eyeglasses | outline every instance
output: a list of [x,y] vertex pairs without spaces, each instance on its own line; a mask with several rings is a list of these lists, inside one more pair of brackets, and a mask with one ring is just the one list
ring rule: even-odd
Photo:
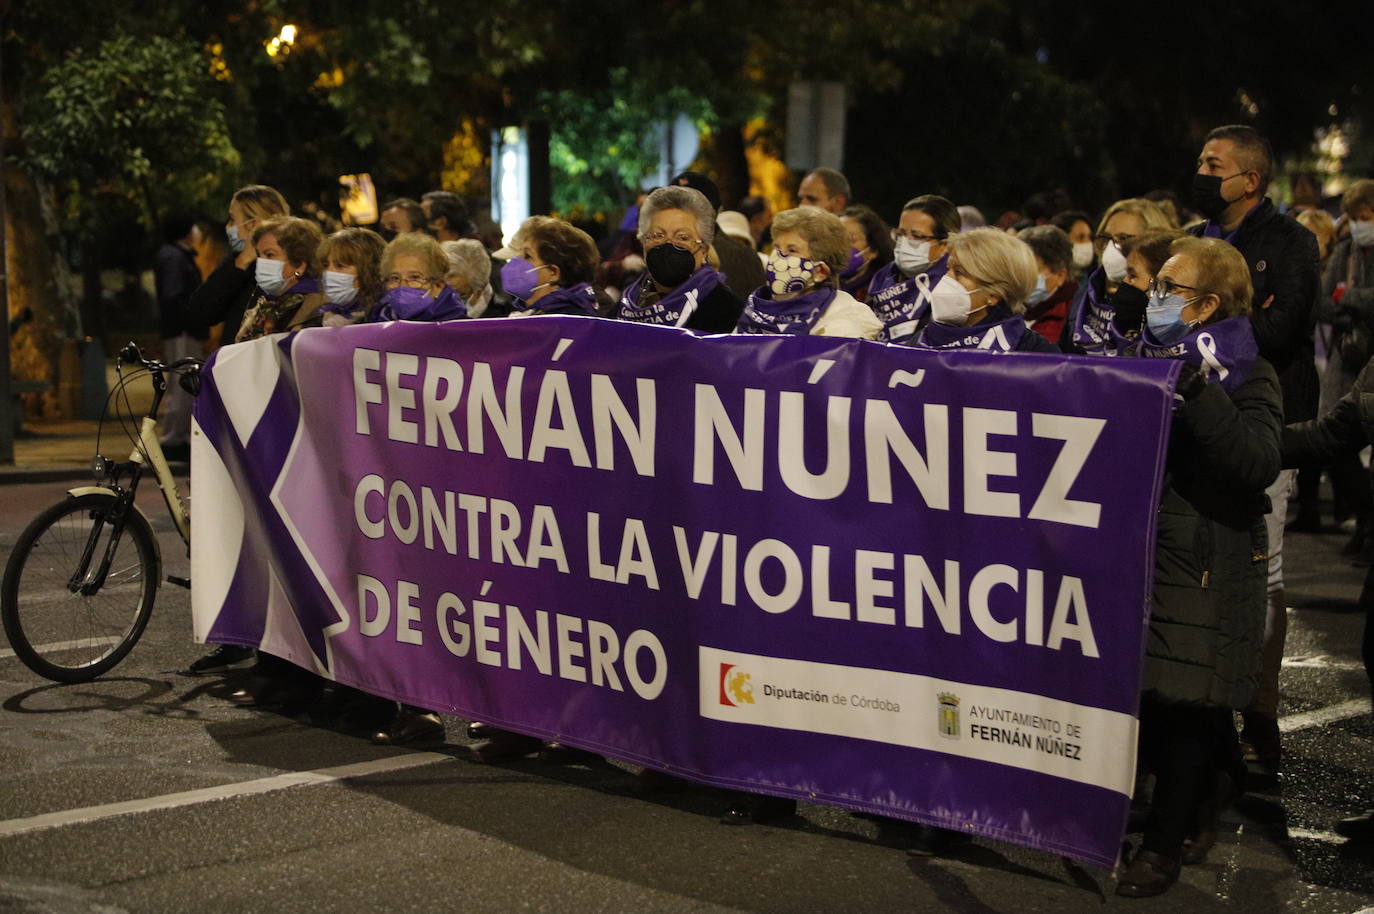
[[646,248],[658,245],[666,241],[688,250],[694,250],[702,243],[700,239],[680,230],[670,235],[660,230],[650,232],[641,236],[641,240]]
[[1199,288],[1171,282],[1171,280],[1155,278],[1150,281],[1150,292],[1159,291],[1166,297],[1172,295],[1178,290],[1184,290],[1196,293],[1200,292]]
[[1119,247],[1138,236],[1134,234],[1122,233],[1111,234],[1107,233],[1100,233],[1094,236],[1095,240],[1100,243],[1105,244],[1109,242],[1115,242]]
[[425,288],[441,281],[435,278],[416,273],[400,274],[392,273],[383,278],[385,283],[390,289],[402,285],[413,288]]
[[943,240],[941,236],[920,234],[913,231],[898,228],[892,230],[891,234],[894,241],[904,239],[918,243],[925,242],[934,242]]

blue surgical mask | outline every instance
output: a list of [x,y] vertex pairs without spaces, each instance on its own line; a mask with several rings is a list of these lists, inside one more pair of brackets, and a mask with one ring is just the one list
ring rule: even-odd
[[1170,345],[1179,341],[1190,333],[1194,325],[1183,321],[1181,311],[1190,303],[1184,297],[1176,294],[1163,295],[1161,291],[1157,290],[1150,296],[1145,312],[1146,325],[1150,334],[1156,342],[1162,345]]
[[325,271],[323,275],[323,290],[326,303],[337,305],[346,305],[351,304],[356,300],[358,293],[355,275],[336,271]]
[[1050,294],[1046,287],[1046,280],[1044,275],[1040,274],[1037,278],[1037,282],[1035,287],[1027,298],[1027,305],[1034,306],[1041,304]]
[[283,272],[285,264],[281,261],[258,257],[255,262],[255,277],[258,287],[269,296],[278,296],[286,287],[287,283]]
[[240,234],[237,225],[229,225],[226,230],[227,240],[231,251],[235,254],[241,253],[245,247],[245,241]]

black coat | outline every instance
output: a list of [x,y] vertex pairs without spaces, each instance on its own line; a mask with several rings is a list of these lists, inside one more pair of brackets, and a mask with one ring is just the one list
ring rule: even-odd
[[723,283],[717,285],[710,293],[699,301],[697,309],[690,315],[684,326],[689,329],[710,333],[731,333],[735,329],[743,309],[743,302]]
[[762,263],[757,253],[742,242],[726,234],[717,227],[713,245],[720,263],[720,271],[726,276],[725,283],[731,292],[742,302],[756,289],[765,284],[766,278]]
[[[1233,243],[1249,264],[1254,293],[1251,319],[1260,355],[1271,363],[1278,374],[1283,395],[1284,411],[1288,421],[1305,420],[1317,416],[1319,381],[1314,362],[1313,332],[1319,285],[1318,248],[1315,236],[1292,218],[1279,213],[1267,197],[1244,220]],[[1205,224],[1189,229],[1193,235],[1203,235]],[[1268,308],[1261,307],[1272,295],[1273,300]]]
[[230,254],[190,296],[189,309],[192,321],[208,328],[222,322],[224,326],[220,338],[222,345],[233,342],[240,328],[256,288],[255,270],[239,269],[234,262],[235,255]]
[[201,285],[201,276],[195,261],[195,252],[174,243],[162,244],[156,253],[154,261],[154,275],[159,313],[160,336],[164,339],[172,339],[187,333],[203,340],[206,336],[205,328],[192,320],[189,303],[193,291]]
[[1289,467],[1328,463],[1345,453],[1356,453],[1374,441],[1374,359],[1359,372],[1351,389],[1326,413],[1319,418],[1288,425],[1282,435],[1283,465]]
[[1166,479],[1157,523],[1154,592],[1142,687],[1168,700],[1242,708],[1251,700],[1261,665],[1267,573],[1267,544],[1264,517],[1269,504],[1264,491],[1280,471],[1281,398],[1273,367],[1260,358],[1243,385],[1230,397],[1219,384],[1209,383],[1175,413],[1166,467]]

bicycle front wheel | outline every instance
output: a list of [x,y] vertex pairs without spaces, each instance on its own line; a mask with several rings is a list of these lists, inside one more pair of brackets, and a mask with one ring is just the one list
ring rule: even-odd
[[0,590],[0,614],[7,637],[18,658],[35,673],[58,682],[85,682],[112,669],[127,655],[144,631],[153,607],[160,580],[158,547],[147,519],[130,505],[107,565],[118,501],[113,494],[91,493],[66,499],[42,512],[20,535],[9,558]]

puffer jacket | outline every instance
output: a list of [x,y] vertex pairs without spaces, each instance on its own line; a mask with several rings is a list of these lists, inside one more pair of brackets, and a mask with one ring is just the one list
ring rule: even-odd
[[1263,516],[1268,506],[1264,491],[1280,470],[1281,396],[1277,376],[1266,360],[1258,359],[1244,384],[1230,398],[1220,386],[1211,382],[1174,414],[1166,481],[1158,518],[1154,596],[1147,647],[1143,688],[1167,700],[1240,708],[1249,704],[1261,666],[1268,550]]
[[1337,401],[1333,408],[1319,418],[1289,425],[1284,428],[1282,436],[1282,457],[1284,466],[1293,467],[1311,464],[1325,464],[1345,452],[1357,452],[1374,441],[1374,358],[1361,369],[1350,391]]

